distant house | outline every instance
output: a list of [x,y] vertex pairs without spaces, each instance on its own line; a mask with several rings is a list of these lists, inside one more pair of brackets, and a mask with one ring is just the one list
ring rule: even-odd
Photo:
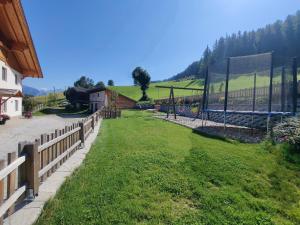
[[115,106],[120,109],[130,109],[135,107],[137,102],[137,101],[134,100],[128,97],[116,92],[109,89],[94,88],[89,90],[89,107],[92,112],[94,112],[102,108],[102,107]]
[[94,112],[104,107],[115,106],[120,109],[130,109],[135,107],[137,102],[137,101],[134,100],[128,97],[116,92],[106,88],[101,87],[97,87],[89,89],[78,87],[73,87],[68,90],[68,95],[70,95],[69,102],[73,105],[77,107],[77,108],[81,106],[89,106],[89,109],[93,112]]
[[22,80],[28,77],[37,78],[42,78],[43,76],[39,62],[24,13],[20,0],[12,0],[8,1],[0,1],[0,114],[6,114],[12,117],[22,115]]
[[76,108],[80,108],[82,106],[88,106],[89,104],[89,94],[88,89],[79,87],[73,87],[68,90],[68,95],[72,97],[68,98],[69,103],[76,107]]

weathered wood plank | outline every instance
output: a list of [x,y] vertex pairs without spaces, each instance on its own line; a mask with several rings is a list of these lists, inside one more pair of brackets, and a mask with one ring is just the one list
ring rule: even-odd
[[62,159],[68,154],[69,154],[69,152],[73,151],[76,147],[80,145],[81,141],[79,141],[77,142],[62,154],[58,157],[45,167],[39,171],[39,177],[43,176],[48,170],[49,170],[57,163]]
[[[4,181],[2,178],[0,181],[0,207],[2,206],[4,199]],[[0,160],[0,169],[2,170],[5,166],[5,160]],[[0,225],[3,225],[3,216],[1,216],[0,219]]]
[[[16,186],[16,171],[17,167],[15,167],[15,169],[11,171],[12,172],[8,174],[7,179],[7,196],[10,197],[14,194]],[[8,153],[8,165],[9,165],[15,162],[17,157],[16,152],[11,152],[13,153]],[[12,215],[14,213],[15,209],[15,205],[14,203],[9,207],[8,211],[8,215]]]
[[6,212],[7,211],[14,206],[15,203],[19,198],[26,190],[26,186],[24,185],[15,192],[1,205],[0,210],[0,216],[3,216]]
[[49,147],[55,144],[61,140],[65,139],[65,138],[73,133],[74,133],[79,130],[81,129],[79,127],[69,132],[66,132],[62,135],[54,139],[39,146],[39,152],[40,152]]

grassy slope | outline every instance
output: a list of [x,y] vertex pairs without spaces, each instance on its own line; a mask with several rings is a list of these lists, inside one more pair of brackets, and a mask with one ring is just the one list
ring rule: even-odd
[[57,196],[48,205],[37,223],[39,225],[66,224],[74,225],[81,224],[230,224],[300,224],[299,166],[284,161],[278,149],[270,152],[258,145],[232,143],[200,136],[194,133],[189,129],[150,117],[146,112],[125,111],[122,119],[114,120],[105,120],[99,137],[81,168],[63,185]]
[[[151,84],[147,92],[150,98],[155,99],[165,98],[169,97],[169,89],[160,89],[159,93],[155,85],[160,85],[186,87],[190,87],[203,88],[202,82],[198,80],[187,80],[183,81],[176,82],[176,81],[163,82]],[[229,90],[236,90],[253,87],[253,77],[245,76],[240,76],[239,78],[231,80],[229,84]],[[141,92],[138,86],[116,86],[111,88],[133,99],[138,100],[141,96]],[[257,77],[257,87],[267,86],[269,85],[269,81],[268,77]],[[175,96],[186,96],[195,94],[200,92],[185,91],[183,90],[175,90]],[[221,82],[219,82],[214,84],[214,88],[215,92],[218,92]],[[278,76],[274,78],[274,83],[278,82],[279,78]],[[223,85],[223,90],[224,92],[225,85]]]
[[[49,99],[48,95],[44,96],[37,96],[33,97],[34,100],[39,103],[46,104],[47,104],[48,99]],[[61,92],[57,93],[56,92],[56,97],[57,101],[60,101],[65,100],[65,97],[63,93]]]
[[[158,85],[162,85],[171,86],[171,85],[179,87],[190,87],[201,88],[201,82],[198,80],[187,80],[183,81],[177,81],[179,82],[173,81],[155,83],[151,83],[150,87],[147,91],[148,94],[150,98],[155,99],[165,98],[169,97],[170,90],[166,89],[160,89],[159,92],[155,86]],[[137,86],[113,86],[115,87],[110,87],[110,88],[119,92],[124,95],[136,100],[139,100],[141,97],[141,91],[139,87]],[[176,96],[186,96],[191,95],[194,93],[192,91],[176,90],[175,93]],[[196,93],[195,91],[194,94]]]

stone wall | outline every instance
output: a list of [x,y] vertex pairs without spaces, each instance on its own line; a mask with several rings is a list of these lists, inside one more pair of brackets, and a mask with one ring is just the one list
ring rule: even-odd
[[[227,113],[226,116],[226,123],[229,124],[254,128],[261,129],[266,129],[267,127],[267,115],[255,115],[237,114],[233,114]],[[208,113],[204,113],[204,118],[212,121],[220,123],[224,123],[224,112],[210,112]],[[177,115],[189,117],[195,117],[197,116],[197,112],[193,112],[189,106],[184,107],[182,106],[175,106]],[[286,117],[284,117],[279,116],[281,115],[271,116],[271,120],[270,122],[274,124],[275,123],[279,122]],[[165,112],[167,112],[167,105],[161,105],[160,107],[160,111]],[[170,112],[173,112],[172,107],[170,107]],[[201,118],[201,113],[199,117]]]

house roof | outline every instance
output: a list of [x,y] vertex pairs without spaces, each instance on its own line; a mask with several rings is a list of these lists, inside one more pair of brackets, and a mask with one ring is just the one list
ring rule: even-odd
[[[111,91],[109,92],[115,91],[108,88],[96,87],[95,88],[87,89],[86,88],[87,93],[91,94],[92,93],[100,92],[105,90],[107,91]],[[137,101],[122,94],[116,91],[118,94],[118,95],[123,97],[127,99],[136,103]]]
[[26,19],[24,13],[20,0],[0,0],[0,48],[3,54],[0,57],[12,68],[19,72],[26,77],[42,78],[43,74],[41,69],[34,45]]
[[21,91],[20,90],[12,89],[2,89],[1,87],[0,92],[0,97],[23,97],[23,95]]
[[[123,97],[127,99],[136,103],[137,103],[137,101],[131,98],[120,93],[116,91],[118,94],[118,95]],[[108,89],[108,88],[105,90],[111,91],[111,92],[115,90]]]

